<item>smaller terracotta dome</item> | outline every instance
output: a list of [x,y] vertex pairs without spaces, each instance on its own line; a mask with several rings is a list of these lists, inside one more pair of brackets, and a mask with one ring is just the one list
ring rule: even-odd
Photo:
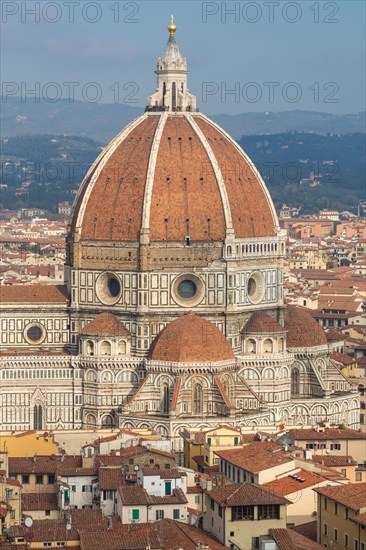
[[287,347],[290,348],[311,347],[327,345],[327,341],[325,333],[323,329],[311,315],[308,311],[298,306],[288,305],[286,310],[285,319],[285,329],[288,330],[287,339]]
[[94,336],[125,336],[129,333],[125,326],[121,323],[115,315],[108,313],[102,313],[98,315],[80,331],[80,334]]
[[177,362],[182,363],[209,362],[217,362],[234,359],[234,353],[225,335],[214,325],[210,322],[190,312],[187,314],[173,321],[168,325],[158,334],[151,347],[150,352],[150,358],[155,361]]
[[258,311],[253,313],[247,322],[244,326],[241,332],[245,334],[256,333],[280,333],[285,331],[285,328],[283,327],[269,315],[262,311]]

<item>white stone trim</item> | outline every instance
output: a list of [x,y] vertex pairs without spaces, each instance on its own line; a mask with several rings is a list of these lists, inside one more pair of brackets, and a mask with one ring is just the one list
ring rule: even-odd
[[[95,183],[100,173],[103,169],[107,162],[114,153],[118,147],[136,127],[146,119],[148,115],[146,113],[139,116],[130,123],[110,142],[98,157],[89,170],[82,183],[75,199],[74,206],[77,204],[77,201],[86,184],[87,187],[78,215],[75,227],[75,233],[82,225],[83,217],[85,212],[86,206]],[[93,171],[97,166],[98,168],[88,184],[88,180]]]
[[155,173],[156,165],[162,134],[169,114],[165,113],[160,115],[161,116],[156,130],[151,149],[146,180],[144,198],[142,220],[141,235],[145,245],[149,240],[151,203],[151,202]]
[[221,196],[225,219],[226,227],[226,237],[234,235],[234,232],[232,219],[230,205],[228,198],[224,181],[220,167],[215,155],[214,155],[213,151],[203,133],[197,124],[190,115],[186,114],[183,116],[185,116],[196,133],[202,144],[208,156],[212,166],[217,182]]
[[255,175],[265,194],[271,210],[273,221],[275,225],[277,236],[281,230],[280,231],[279,223],[276,211],[270,194],[267,187],[262,178],[259,172],[252,161],[249,157],[233,138],[227,133],[220,126],[215,123],[210,119],[201,113],[199,114],[203,119],[217,130],[227,138],[240,154],[241,154],[251,167]]

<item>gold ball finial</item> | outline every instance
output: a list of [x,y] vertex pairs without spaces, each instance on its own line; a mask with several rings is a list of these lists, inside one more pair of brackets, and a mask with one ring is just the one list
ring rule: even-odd
[[173,37],[176,31],[177,27],[175,23],[174,22],[174,17],[175,16],[171,15],[171,21],[167,28],[169,33]]

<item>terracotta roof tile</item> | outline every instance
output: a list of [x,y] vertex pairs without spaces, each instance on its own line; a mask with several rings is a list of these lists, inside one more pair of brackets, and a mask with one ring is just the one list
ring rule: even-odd
[[134,486],[119,486],[118,491],[123,505],[127,506],[136,505],[148,505],[181,504],[187,503],[186,497],[181,489],[174,489],[171,495],[167,496],[162,496],[149,495],[145,489],[141,486],[136,485]]
[[271,535],[275,541],[279,550],[319,550],[323,548],[322,546],[310,539],[295,531],[291,529],[283,528],[273,528],[269,530]]
[[79,535],[74,524],[70,530],[66,530],[67,521],[64,519],[49,519],[47,520],[33,520],[31,531],[24,525],[12,526],[12,535],[15,537],[24,537],[30,543],[38,542],[61,541],[69,540],[78,541],[79,539]]
[[321,432],[311,428],[307,429],[304,429],[295,429],[289,430],[288,434],[293,441],[300,440],[317,440],[336,440],[355,439],[359,439],[366,440],[366,432],[357,431],[352,429],[325,428]]
[[355,362],[355,358],[352,357],[346,354],[341,353],[336,351],[333,351],[330,356],[333,360],[345,366],[351,365]]
[[247,322],[244,326],[241,332],[244,333],[269,333],[267,334],[284,332],[285,330],[283,326],[282,326],[269,315],[262,311],[255,311],[251,316]]
[[121,499],[122,505],[128,506],[133,505],[146,505],[150,504],[148,495],[145,489],[141,486],[121,486],[117,488]]
[[177,468],[167,468],[163,469],[153,468],[145,468],[141,470],[141,472],[144,477],[147,476],[158,476],[162,479],[178,479],[187,475],[184,471],[181,471]]
[[52,459],[48,456],[38,456],[34,459],[33,458],[17,457],[9,457],[9,474],[27,474],[34,473],[51,474],[55,474],[57,469],[60,465],[59,457]]
[[270,468],[293,461],[293,458],[290,457],[290,453],[284,452],[281,446],[273,442],[256,442],[243,447],[229,450],[216,451],[215,454],[222,459],[240,468],[252,473],[257,473]]
[[[184,241],[186,234],[194,241],[204,241],[221,240],[225,238],[226,225],[221,196],[216,177],[209,158],[204,146],[198,136],[184,116],[168,116],[161,139],[157,158],[151,204],[150,234],[153,241]],[[189,223],[189,231],[186,230]]]
[[[79,213],[82,200],[85,201],[85,209],[81,229],[81,239],[100,241],[106,240],[127,241],[133,241],[138,239],[141,226],[146,179],[151,148],[159,119],[158,115],[144,120],[134,129],[129,134],[116,149],[102,169],[100,163],[95,167],[96,181],[87,200],[83,196],[90,185],[85,185],[81,191],[73,215],[72,227],[76,226],[76,218]],[[108,145],[101,155],[106,155],[110,149]],[[103,203],[101,208],[101,197],[103,197]]]
[[129,334],[129,333],[125,326],[120,322],[116,316],[110,313],[101,313],[95,317],[95,319],[90,322],[82,329],[81,328],[80,334],[87,335],[93,335],[100,336],[104,335],[113,336],[123,336]]
[[52,493],[23,493],[21,496],[21,508],[23,512],[37,511],[48,510],[58,510],[57,494]]
[[4,304],[23,303],[31,303],[35,304],[48,303],[53,303],[66,304],[68,300],[66,285],[48,285],[20,285],[0,286],[0,302]]
[[204,134],[220,166],[226,189],[231,210],[236,238],[271,236],[275,235],[275,223],[272,216],[270,201],[263,189],[258,177],[253,169],[250,159],[244,157],[241,151],[236,149],[220,129],[203,118],[194,118]]
[[29,474],[33,473],[46,474],[73,475],[95,475],[97,471],[96,467],[86,468],[82,468],[82,456],[62,456],[47,456],[25,457],[9,457],[9,474]]
[[194,362],[217,362],[234,359],[234,353],[226,337],[215,325],[203,318],[191,313],[185,315],[176,319],[167,325],[158,335],[154,341],[150,349],[150,358],[155,361],[161,361],[187,363]]
[[313,489],[318,493],[356,511],[362,508],[366,507],[366,482],[362,483],[331,486]]
[[229,397],[227,394],[223,384],[219,376],[215,376],[214,379],[215,382],[218,388],[224,402],[227,408],[229,408],[229,409],[233,407]]
[[[199,134],[184,114],[170,113],[166,116],[155,113],[142,116],[136,125],[117,146],[115,141],[106,147],[95,164],[92,172],[85,181],[78,195],[70,230],[75,231],[77,223],[81,223],[81,239],[100,241],[137,241],[141,229],[147,176],[151,151],[156,138],[156,130],[162,116],[167,117],[161,135],[152,182],[150,216],[150,237],[152,242],[171,241],[184,241],[188,225],[190,238],[194,241],[224,241],[226,234],[226,222],[220,188],[207,149],[207,143],[215,156],[223,178],[236,237],[240,238],[275,236],[277,222],[271,201],[250,161],[222,130],[205,119],[199,114],[195,114],[194,121],[207,140],[204,144]],[[83,210],[83,220],[78,220],[78,216]],[[103,197],[102,208],[100,197]]]
[[281,505],[290,504],[290,501],[285,498],[274,493],[262,486],[251,483],[236,483],[214,489],[207,492],[209,497],[220,505],[226,507],[230,506],[251,505],[279,504]]
[[292,305],[288,305],[286,309],[285,318],[285,328],[288,332],[287,337],[287,347],[290,348],[311,347],[327,345],[327,340],[323,329],[306,309]]
[[357,465],[357,461],[354,460],[352,456],[330,455],[313,455],[312,461],[319,464],[323,464],[328,467],[348,466]]
[[302,535],[307,538],[316,542],[317,542],[317,521],[315,520],[310,522],[292,527],[291,529]]
[[294,478],[289,475],[266,483],[263,486],[268,488],[271,491],[282,496],[286,496],[316,485],[325,481],[324,477],[300,469],[293,473],[298,477],[305,481],[300,481]]
[[174,489],[171,495],[169,496],[164,496],[162,497],[151,495],[148,496],[149,502],[149,504],[185,504],[188,502],[186,498],[182,489]]
[[98,476],[99,482],[99,488],[102,490],[115,490],[121,485],[125,484],[125,476],[123,472],[122,472],[120,468],[113,468],[100,468]]
[[176,379],[176,381],[174,387],[173,395],[171,403],[171,410],[174,411],[176,410],[177,406],[180,389],[182,380],[181,376],[177,376]]
[[182,548],[185,550],[197,550],[200,544],[205,545],[212,550],[226,550],[224,546],[206,532],[198,528],[173,520],[165,519],[155,523],[130,525],[125,525],[102,532],[96,533],[80,532],[83,550],[144,550],[149,547],[152,550],[160,550],[164,548],[171,550],[178,550]]
[[350,519],[359,524],[363,526],[366,526],[366,512],[363,512],[363,513],[353,516]]
[[83,550],[144,550],[149,547],[152,550],[160,550],[161,548],[159,533],[150,527],[145,528],[144,524],[137,524],[139,525],[123,526],[122,528],[110,530],[103,533],[91,533],[87,531],[79,533]]
[[187,486],[187,494],[196,494],[203,493],[203,489],[200,485],[196,485],[194,486]]
[[[102,526],[106,527],[108,523],[106,518],[103,514],[101,509],[83,509],[73,509],[67,510],[71,517],[72,524],[79,529],[83,528],[96,529],[100,528]],[[115,523],[119,525],[119,519],[115,517]]]

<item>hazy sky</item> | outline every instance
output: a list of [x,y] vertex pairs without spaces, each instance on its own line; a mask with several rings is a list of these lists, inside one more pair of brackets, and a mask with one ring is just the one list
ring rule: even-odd
[[278,1],[211,2],[189,1],[124,1],[108,0],[98,1],[2,1],[2,69],[3,93],[17,93],[29,100],[29,90],[35,89],[44,97],[51,99],[58,97],[84,99],[106,103],[117,101],[145,107],[146,99],[155,89],[155,69],[157,57],[163,53],[168,36],[166,28],[172,12],[178,27],[176,38],[182,53],[189,60],[189,90],[197,96],[200,108],[207,114],[301,109],[340,113],[358,112],[365,109],[365,2],[361,0],[324,1],[300,0],[296,2]]

